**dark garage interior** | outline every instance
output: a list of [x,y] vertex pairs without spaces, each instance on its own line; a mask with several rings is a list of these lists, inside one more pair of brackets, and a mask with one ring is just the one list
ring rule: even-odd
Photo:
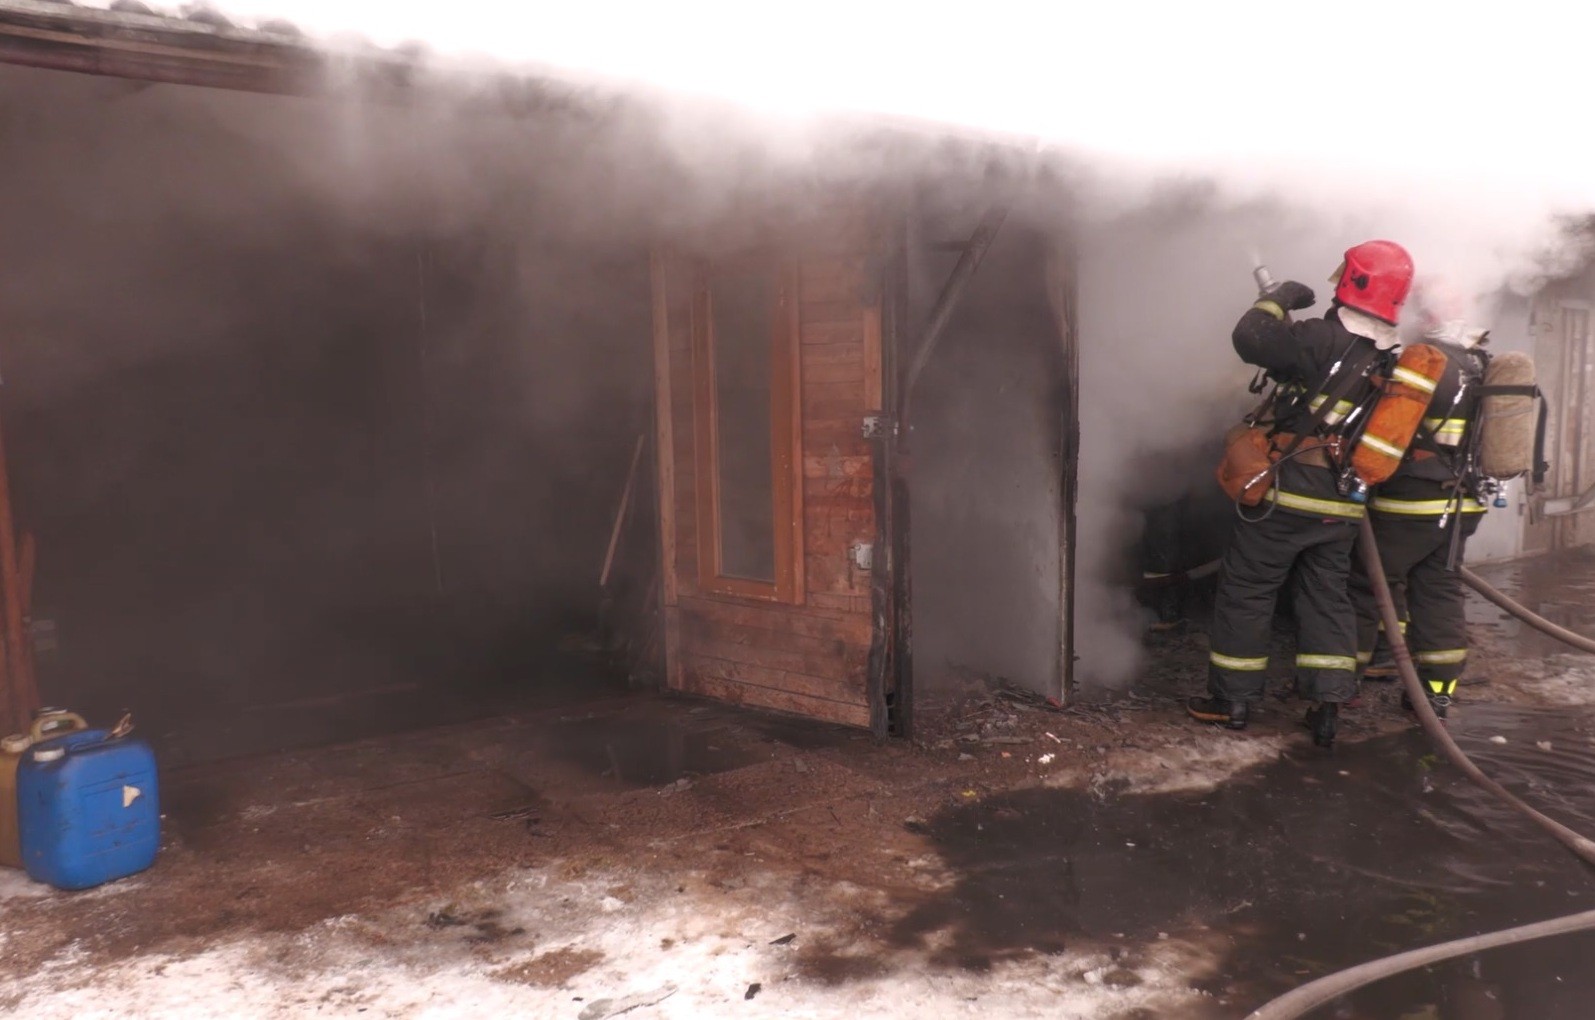
[[[5,419],[16,517],[39,547],[33,610],[42,696],[103,720],[130,709],[168,762],[355,737],[381,728],[481,715],[507,703],[608,689],[617,680],[592,654],[602,560],[634,448],[649,419],[647,236],[617,234],[606,184],[572,172],[591,136],[569,122],[534,128],[512,143],[439,113],[183,88],[6,68],[0,104],[7,188],[0,192]],[[520,146],[546,154],[530,176],[508,169]]]

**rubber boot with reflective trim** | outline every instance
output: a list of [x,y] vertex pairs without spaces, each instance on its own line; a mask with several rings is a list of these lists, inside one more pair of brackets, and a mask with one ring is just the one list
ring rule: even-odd
[[1336,736],[1339,707],[1338,703],[1324,702],[1308,710],[1304,719],[1304,725],[1311,731],[1314,744],[1320,747],[1331,747]]
[[1244,730],[1247,726],[1249,711],[1248,703],[1231,701],[1210,697],[1192,697],[1186,701],[1187,712],[1193,718],[1203,722],[1222,725],[1231,730]]

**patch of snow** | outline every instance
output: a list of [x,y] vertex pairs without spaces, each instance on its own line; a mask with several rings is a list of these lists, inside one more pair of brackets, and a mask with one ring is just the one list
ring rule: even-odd
[[1522,690],[1549,704],[1570,706],[1595,704],[1595,666],[1587,656],[1555,655],[1545,659],[1539,675],[1524,674],[1516,683]]
[[49,886],[33,882],[21,869],[0,868],[0,902],[23,899],[34,899],[52,895],[53,891]]
[[[191,955],[144,955],[95,969],[69,951],[15,985],[31,1015],[107,1020],[120,1017],[207,1018],[218,1016],[282,1018],[316,1015],[448,1020],[492,1016],[575,1016],[584,1003],[642,995],[673,985],[678,991],[645,1012],[658,1020],[750,1015],[745,992],[758,982],[757,1015],[886,1017],[966,1014],[1085,1019],[1140,1010],[1178,1016],[1201,995],[1189,988],[1192,974],[1212,962],[1206,951],[1180,940],[1152,943],[1120,962],[1092,949],[1000,962],[988,972],[931,969],[922,949],[893,948],[850,938],[850,894],[832,886],[800,893],[778,876],[761,876],[733,894],[715,889],[694,875],[586,875],[580,884],[515,872],[475,903],[459,902],[461,914],[491,906],[526,927],[527,935],[485,944],[468,942],[469,928],[429,928],[419,907],[400,908],[355,924],[343,917],[290,936],[261,934],[231,939]],[[811,978],[803,969],[808,947],[821,945],[835,955],[868,963],[868,975],[838,983]],[[607,914],[595,909],[603,890],[625,881],[638,894],[632,910]],[[574,971],[539,970],[539,963],[577,959]],[[769,944],[793,932],[790,944]]]
[[1131,794],[1149,794],[1210,791],[1243,771],[1275,761],[1286,747],[1288,737],[1276,734],[1265,735],[1198,732],[1188,742],[1164,744],[1154,755],[1137,748],[1116,749],[1095,765],[1080,764],[1049,775],[1044,784],[1050,787],[1075,788],[1084,786],[1098,796],[1110,791]]

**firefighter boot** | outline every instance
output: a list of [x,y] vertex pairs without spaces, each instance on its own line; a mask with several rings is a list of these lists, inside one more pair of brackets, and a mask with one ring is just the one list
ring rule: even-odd
[[1221,724],[1232,730],[1244,730],[1247,726],[1249,711],[1248,703],[1241,701],[1230,701],[1214,697],[1191,697],[1186,704],[1187,712],[1193,718],[1203,722]]
[[[1437,717],[1442,720],[1446,719],[1448,710],[1452,702],[1451,695],[1430,693],[1428,697],[1429,704]],[[1402,708],[1407,711],[1416,711],[1409,695],[1404,689],[1400,700]]]
[[1328,748],[1332,746],[1336,733],[1340,707],[1338,703],[1323,702],[1308,710],[1304,719],[1304,725],[1311,731],[1314,744],[1320,747]]
[[1387,647],[1381,646],[1380,651],[1363,671],[1362,679],[1377,682],[1391,682],[1399,679],[1399,671],[1392,654]]

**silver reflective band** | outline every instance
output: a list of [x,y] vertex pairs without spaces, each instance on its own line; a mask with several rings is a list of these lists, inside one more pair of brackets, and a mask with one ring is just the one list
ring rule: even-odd
[[1398,366],[1392,373],[1392,378],[1423,392],[1432,394],[1435,390],[1437,385],[1435,381],[1428,378],[1409,369]]
[[1404,451],[1400,448],[1386,442],[1366,432],[1360,439],[1360,444],[1368,446],[1380,453],[1399,459],[1404,456]]

